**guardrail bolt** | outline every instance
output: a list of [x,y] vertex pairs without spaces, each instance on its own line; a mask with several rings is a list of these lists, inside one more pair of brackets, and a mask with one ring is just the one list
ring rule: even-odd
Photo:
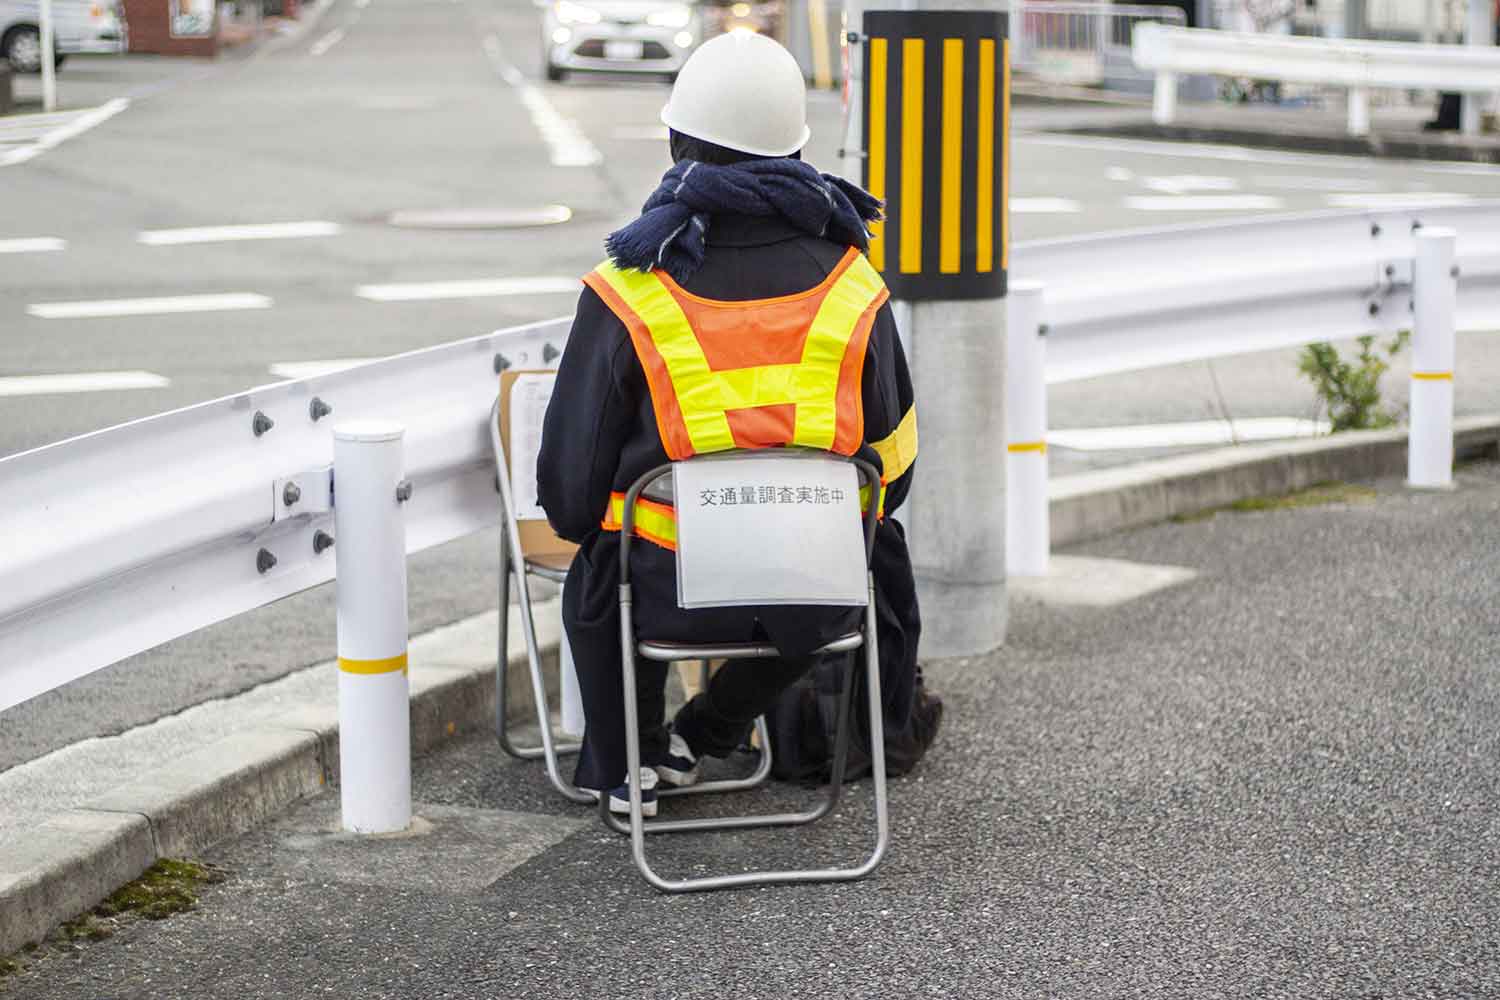
[[542,355],[543,361],[549,363],[556,358],[560,356],[561,352],[550,342],[544,345]]
[[1461,271],[1460,267],[1455,264],[1450,268],[1450,277],[1456,279],[1460,277]]
[[1419,220],[1414,220],[1411,225],[1411,231],[1414,233],[1423,228],[1423,223]]
[[320,554],[335,544],[334,537],[327,532],[322,530],[317,530],[314,535],[312,542],[315,555]]
[[1044,338],[1048,335],[1050,329],[1048,324],[1039,324],[1037,330],[1037,336]]
[[396,499],[399,503],[404,503],[410,500],[413,493],[413,485],[410,479],[404,479],[396,485],[395,495]]
[[1384,269],[1384,273],[1387,278],[1393,278],[1395,274],[1395,269],[1393,264],[1387,264]]
[[1369,315],[1373,317],[1379,314],[1380,310],[1380,304],[1376,302],[1369,302],[1368,309]]
[[315,422],[332,413],[332,407],[319,397],[313,397],[309,404],[309,413],[311,420]]
[[273,420],[261,411],[257,411],[252,418],[252,430],[255,436],[259,437],[272,429],[275,425]]
[[267,549],[263,548],[258,551],[256,562],[257,573],[264,574],[277,565],[277,560],[273,553]]
[[498,375],[511,367],[511,361],[502,354],[498,353],[494,355],[493,364],[493,371]]
[[291,507],[300,501],[302,494],[299,486],[294,482],[289,482],[285,485],[282,498],[285,506]]
[[1370,229],[1370,234],[1372,238],[1379,237],[1382,231],[1381,226],[1377,223],[1372,223]]

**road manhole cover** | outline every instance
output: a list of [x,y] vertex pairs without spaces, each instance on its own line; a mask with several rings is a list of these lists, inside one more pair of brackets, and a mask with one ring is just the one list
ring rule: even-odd
[[400,228],[459,230],[482,230],[527,228],[561,224],[572,219],[572,209],[562,205],[543,205],[523,208],[488,208],[409,210],[394,211],[386,218],[389,225]]

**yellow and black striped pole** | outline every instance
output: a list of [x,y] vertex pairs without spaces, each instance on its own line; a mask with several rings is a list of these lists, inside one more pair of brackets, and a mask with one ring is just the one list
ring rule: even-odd
[[864,16],[864,85],[865,187],[886,202],[886,222],[875,225],[869,259],[883,276],[894,298],[907,301],[997,298],[1005,295],[1009,237],[1008,211],[1010,79],[1005,14],[985,11],[867,11]]

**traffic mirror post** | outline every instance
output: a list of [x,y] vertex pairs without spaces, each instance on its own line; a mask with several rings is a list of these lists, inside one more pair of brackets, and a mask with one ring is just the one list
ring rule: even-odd
[[370,834],[405,830],[411,819],[411,769],[409,684],[407,660],[408,622],[404,505],[412,496],[412,484],[403,477],[403,426],[386,421],[359,421],[339,425],[334,429],[340,768],[342,824],[345,831]]

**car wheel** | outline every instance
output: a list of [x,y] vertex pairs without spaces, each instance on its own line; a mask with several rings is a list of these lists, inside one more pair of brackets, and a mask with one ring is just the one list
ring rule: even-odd
[[559,82],[563,80],[565,76],[565,70],[549,61],[546,64],[546,79],[553,82]]
[[3,54],[13,71],[19,73],[38,73],[41,68],[41,50],[39,29],[28,24],[12,29],[5,37],[3,43]]

